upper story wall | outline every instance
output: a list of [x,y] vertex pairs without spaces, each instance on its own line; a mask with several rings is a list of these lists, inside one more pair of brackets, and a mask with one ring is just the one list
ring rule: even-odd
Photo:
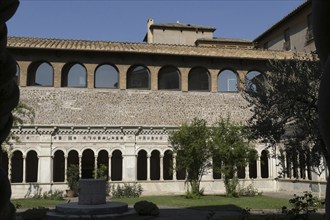
[[311,20],[311,14],[312,10],[311,5],[311,1],[307,1],[304,3],[295,10],[281,20],[270,28],[257,38],[256,37],[255,42],[258,48],[266,49],[271,50],[289,50],[309,53],[316,51],[312,33]]

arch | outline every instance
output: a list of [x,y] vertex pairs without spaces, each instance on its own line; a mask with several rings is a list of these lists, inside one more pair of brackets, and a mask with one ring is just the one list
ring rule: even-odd
[[118,69],[114,66],[109,64],[102,64],[97,67],[95,71],[94,87],[97,88],[111,88],[115,89],[118,88],[118,83],[119,73]]
[[83,88],[87,87],[87,74],[86,69],[82,64],[76,63],[69,63],[64,66],[62,70],[62,79],[61,86],[64,87],[70,87]]
[[54,76],[53,71],[53,67],[48,62],[42,61],[37,61],[39,62],[35,62],[29,65],[27,75],[27,86],[41,86],[48,87],[53,86],[53,80]]
[[65,160],[64,153],[62,150],[58,150],[54,153],[53,166],[53,181],[56,182],[64,182],[65,178]]
[[15,78],[14,79],[18,86],[19,84],[20,86],[20,67],[16,62],[16,71]]
[[27,154],[25,164],[26,162],[26,182],[37,182],[38,180],[38,157],[36,151],[32,150],[30,150]]
[[269,152],[267,150],[263,150],[261,153],[260,160],[261,164],[260,162],[261,170],[261,177],[264,178],[269,178]]
[[[107,151],[105,150],[101,150],[98,152],[97,161],[97,167],[98,169],[96,178],[99,178],[107,180],[109,179],[109,155]],[[101,167],[102,167],[102,169],[100,169]],[[107,168],[105,169],[103,169],[103,168]]]
[[245,77],[245,89],[248,91],[253,92],[257,92],[259,85],[263,78],[263,76],[262,72],[256,70],[252,70],[247,73]]
[[111,180],[116,181],[120,181],[122,180],[123,162],[122,152],[119,150],[115,150],[112,152],[111,165]]
[[180,90],[180,73],[178,69],[176,67],[172,66],[166,66],[161,68],[158,74],[158,90]]
[[253,160],[249,162],[249,178],[257,178],[257,161],[255,160]]
[[150,179],[153,180],[159,180],[160,178],[160,152],[158,150],[154,150],[151,152],[150,165]]
[[16,151],[13,152],[11,159],[11,182],[14,183],[18,183],[23,182],[23,155],[21,151],[16,150]]
[[210,75],[207,69],[203,67],[196,67],[192,69],[191,69],[188,76],[188,90],[191,91],[210,91]]
[[127,73],[127,89],[150,89],[150,72],[148,68],[144,66],[140,65],[135,65],[130,67]]
[[7,176],[8,176],[8,172],[9,166],[8,168],[9,159],[8,154],[7,152],[2,150],[3,149],[0,149],[1,153],[0,151],[1,163],[1,167]]
[[217,81],[218,92],[238,92],[238,80],[237,73],[229,69],[225,69],[221,71],[218,76]]
[[79,155],[77,151],[75,150],[71,150],[70,152],[69,150],[67,161],[67,166],[66,170],[71,164],[75,165],[79,165]]
[[166,150],[164,154],[163,161],[163,179],[166,180],[172,180],[173,178],[173,169],[172,171],[173,163],[173,152],[170,150]]
[[147,152],[145,150],[141,150],[138,152],[137,163],[137,180],[147,180],[147,168],[148,170],[147,163]]
[[178,166],[180,163],[180,155],[183,153],[180,151],[177,152],[176,161],[177,167],[175,168],[176,170],[176,176],[177,180],[185,180],[186,178],[186,169],[184,168],[179,168]]
[[95,177],[94,176],[94,164],[95,160],[94,153],[91,149],[87,149],[83,151],[82,156],[82,162],[81,173],[82,178],[86,179]]

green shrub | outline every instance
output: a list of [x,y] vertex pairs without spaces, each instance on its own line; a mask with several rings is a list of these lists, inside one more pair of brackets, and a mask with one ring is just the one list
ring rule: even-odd
[[158,216],[160,212],[159,209],[156,204],[153,203],[148,201],[139,201],[134,204],[134,208],[136,212],[140,215],[145,216]]
[[283,213],[290,217],[290,219],[297,220],[309,220],[310,218],[310,214],[315,213],[319,207],[323,206],[323,202],[319,200],[316,196],[313,196],[311,192],[304,191],[304,195],[298,197],[295,193],[293,198],[289,200],[289,204],[290,202],[294,208],[288,209],[286,206],[282,207],[282,213]]
[[63,197],[63,191],[57,190],[53,191],[51,190],[47,192],[44,192],[42,198],[44,199],[57,200],[61,200],[65,199]]
[[41,207],[37,207],[39,208],[35,208],[29,209],[27,210],[22,213],[21,214],[21,218],[24,220],[45,220],[46,218],[46,214],[48,210],[49,212],[49,208]]
[[129,184],[125,183],[122,185],[118,185],[120,184],[116,185],[118,186],[112,185],[111,190],[111,194],[113,198],[125,198],[136,197],[140,197],[143,191],[143,189],[141,185],[139,184]]
[[245,196],[249,197],[260,196],[262,195],[262,192],[259,192],[257,188],[256,187],[255,188],[253,183],[250,184],[246,187],[245,188],[241,188],[239,191],[239,196]]

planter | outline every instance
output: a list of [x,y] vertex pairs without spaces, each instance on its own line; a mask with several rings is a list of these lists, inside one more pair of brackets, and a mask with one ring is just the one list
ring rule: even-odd
[[76,196],[76,194],[74,190],[66,190],[66,194],[68,198],[72,198]]

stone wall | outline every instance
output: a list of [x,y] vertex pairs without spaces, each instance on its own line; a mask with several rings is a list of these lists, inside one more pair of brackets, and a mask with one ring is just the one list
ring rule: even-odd
[[208,121],[209,124],[216,122],[220,116],[225,117],[229,115],[234,122],[244,123],[251,115],[250,111],[246,108],[247,103],[239,93],[221,93],[199,92],[161,91],[125,90],[97,89],[53,88],[31,87],[22,87],[20,100],[33,108],[36,114],[35,121],[35,125],[52,125],[56,126],[63,125],[79,125],[88,126],[99,125],[116,126],[121,125],[125,126],[129,125],[142,126],[177,126],[196,117],[202,118]]

